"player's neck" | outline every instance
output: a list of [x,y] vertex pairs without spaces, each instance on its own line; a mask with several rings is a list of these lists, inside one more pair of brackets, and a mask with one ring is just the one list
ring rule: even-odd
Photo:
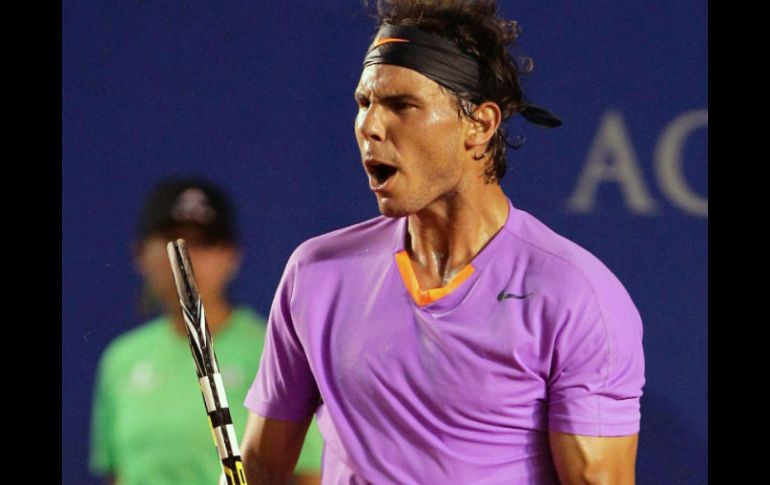
[[408,226],[406,246],[414,270],[422,289],[442,287],[477,255],[503,226],[508,216],[508,202],[500,186],[496,185],[487,185],[472,193],[456,194],[442,198],[419,212],[408,217]]
[[[224,298],[204,298],[203,301],[207,323],[212,336],[225,327],[232,311],[232,307],[228,301]],[[178,302],[176,308],[171,311],[167,311],[167,315],[171,317],[174,330],[181,335],[186,335],[185,325]]]

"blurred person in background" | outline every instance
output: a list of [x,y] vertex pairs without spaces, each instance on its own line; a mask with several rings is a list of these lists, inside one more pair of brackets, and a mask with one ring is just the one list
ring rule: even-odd
[[[239,268],[242,255],[237,236],[234,211],[223,191],[205,180],[182,178],[163,181],[156,186],[145,203],[138,229],[138,240],[134,245],[136,267],[144,281],[143,311],[161,311],[160,315],[115,339],[103,353],[99,366],[93,407],[90,464],[92,472],[120,485],[213,485],[221,475],[221,467],[206,417],[166,248],[167,242],[180,238],[186,241],[201,294],[228,398],[231,403],[242,403],[258,368],[265,337],[265,319],[250,308],[231,304],[227,291]],[[318,484],[323,440],[314,424],[308,432],[292,479],[295,485]],[[237,404],[229,407],[237,430],[245,425],[247,414],[245,407]]]

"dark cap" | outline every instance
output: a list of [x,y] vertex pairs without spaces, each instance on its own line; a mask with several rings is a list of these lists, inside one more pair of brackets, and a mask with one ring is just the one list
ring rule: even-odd
[[200,244],[232,243],[236,241],[235,218],[231,204],[224,192],[210,182],[196,178],[167,179],[157,184],[145,202],[139,222],[138,231],[140,239],[155,235],[163,236],[173,239],[178,237],[189,238]]

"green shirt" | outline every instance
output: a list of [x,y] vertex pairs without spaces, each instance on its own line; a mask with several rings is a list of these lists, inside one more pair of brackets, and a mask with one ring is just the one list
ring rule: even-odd
[[[120,485],[208,485],[215,484],[221,472],[221,466],[206,416],[206,412],[187,338],[176,332],[167,318],[159,317],[119,337],[109,345],[100,362],[93,407],[90,465],[93,472],[100,475],[114,475],[120,479]],[[242,404],[258,369],[265,336],[265,321],[248,308],[238,308],[231,313],[226,326],[212,337],[230,406],[233,424],[240,438],[246,423],[247,411]],[[309,429],[295,472],[319,473],[323,441],[314,420]]]

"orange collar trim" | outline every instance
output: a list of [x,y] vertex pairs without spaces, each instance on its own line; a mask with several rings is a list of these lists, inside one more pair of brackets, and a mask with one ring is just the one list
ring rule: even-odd
[[407,251],[403,250],[395,255],[396,262],[400,272],[403,281],[407,289],[418,306],[424,306],[434,302],[452,292],[473,274],[475,270],[471,264],[467,264],[464,268],[451,279],[446,286],[427,290],[420,289],[418,281],[412,267]]

